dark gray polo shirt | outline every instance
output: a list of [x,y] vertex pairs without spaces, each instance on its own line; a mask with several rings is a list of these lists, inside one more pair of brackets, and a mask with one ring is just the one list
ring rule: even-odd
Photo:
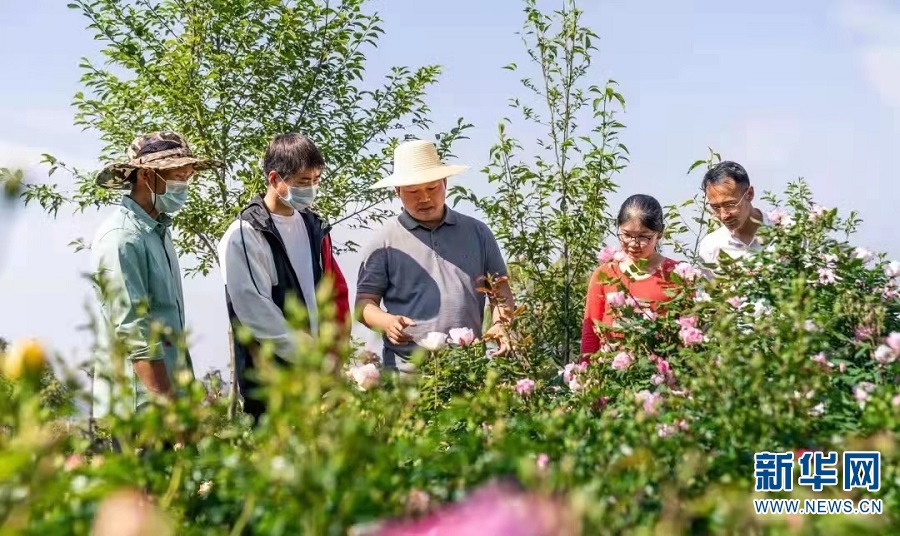
[[[481,337],[487,296],[475,289],[484,284],[478,279],[488,274],[506,276],[507,269],[498,244],[487,225],[471,217],[458,213],[447,207],[443,221],[433,230],[420,225],[405,210],[397,217],[387,222],[378,237],[365,249],[357,283],[357,293],[381,296],[387,313],[409,317],[418,324],[405,330],[418,341],[431,331],[445,333],[454,328],[468,327]],[[392,344],[385,335],[383,357],[385,367],[408,371],[415,370],[407,360],[419,346],[412,342],[400,346]]]

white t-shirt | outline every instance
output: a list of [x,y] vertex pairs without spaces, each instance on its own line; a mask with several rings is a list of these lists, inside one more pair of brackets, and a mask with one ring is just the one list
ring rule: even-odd
[[272,213],[273,221],[285,244],[290,262],[299,281],[304,299],[308,309],[311,332],[317,335],[318,329],[317,307],[313,269],[313,260],[311,254],[311,247],[308,232],[302,217],[299,212],[295,211],[291,216],[283,216]]
[[[719,252],[724,252],[730,257],[736,259],[760,250],[762,246],[755,234],[750,242],[746,243],[732,233],[728,228],[723,225],[719,228],[708,235],[700,242],[698,249],[698,254],[704,264],[718,265]],[[771,223],[764,211],[762,214],[762,225],[770,227]]]
[[[280,356],[294,356],[296,352],[296,342],[282,312],[273,301],[271,294],[272,287],[279,284],[272,251],[264,236],[244,220],[235,220],[226,231],[218,245],[219,262],[221,273],[238,320],[252,332],[255,338],[261,341],[268,340],[274,344],[275,353]],[[300,214],[296,212],[291,216],[286,217],[273,214],[273,220],[285,244],[290,262],[300,283],[303,296],[307,309],[312,334],[318,334],[318,312],[315,294],[312,260],[307,230]]]

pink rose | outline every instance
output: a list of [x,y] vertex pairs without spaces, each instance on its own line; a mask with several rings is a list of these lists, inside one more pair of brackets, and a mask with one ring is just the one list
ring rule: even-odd
[[702,331],[696,328],[690,327],[686,328],[682,328],[679,333],[679,335],[682,340],[684,344],[689,346],[701,343],[704,339],[704,335]]
[[671,372],[671,368],[668,362],[664,358],[659,358],[656,363],[657,365],[657,372],[664,375],[668,376]]
[[887,345],[895,352],[900,352],[900,332],[892,332],[886,339]]
[[703,273],[690,264],[685,262],[681,262],[674,268],[673,272],[686,282],[693,282]]
[[615,292],[608,293],[606,297],[607,303],[611,308],[619,308],[623,307],[626,303],[626,297],[624,292],[619,291]]
[[452,343],[458,346],[467,346],[473,343],[475,339],[475,334],[473,330],[464,326],[463,328],[454,328],[449,330],[449,336]]
[[812,357],[811,359],[816,362],[825,365],[829,364],[828,363],[826,354],[824,352],[820,352]]
[[658,413],[658,406],[662,403],[662,398],[659,394],[651,393],[647,390],[640,390],[636,395],[637,400],[643,403],[643,408],[646,413],[654,415]]
[[854,252],[854,258],[860,260],[865,264],[869,263],[874,257],[874,254],[870,251],[861,247],[857,247]]
[[870,393],[874,391],[875,385],[870,382],[862,382],[856,386],[854,390],[854,396],[857,401],[861,403],[867,402],[870,398]]
[[665,379],[663,375],[659,374],[656,374],[652,375],[650,380],[652,384],[657,386],[660,385],[665,382]]
[[516,390],[519,395],[523,396],[527,396],[531,395],[535,388],[535,382],[530,379],[526,378],[518,381],[516,385]]
[[625,352],[621,352],[615,356],[612,363],[612,368],[616,370],[624,370],[628,369],[633,362],[633,357],[629,354]]
[[732,307],[736,309],[740,309],[747,301],[745,297],[740,297],[736,296],[728,299],[727,301]]
[[607,246],[601,250],[598,256],[599,263],[604,264],[613,260],[617,250],[618,249],[612,246]]
[[686,316],[680,317],[677,321],[678,325],[683,329],[688,328],[696,328],[697,322],[698,320],[696,316]]

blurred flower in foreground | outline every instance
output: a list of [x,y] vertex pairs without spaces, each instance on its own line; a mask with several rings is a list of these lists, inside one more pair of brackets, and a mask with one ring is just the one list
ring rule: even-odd
[[92,536],[168,536],[174,534],[171,523],[147,496],[135,490],[125,490],[116,492],[104,500],[99,506],[91,532]]
[[478,534],[497,536],[561,536],[581,533],[575,518],[559,501],[521,490],[510,484],[491,483],[474,492],[461,502],[449,505],[422,519],[411,521],[390,521],[371,534],[378,536],[423,536],[428,535],[455,536],[468,536]]

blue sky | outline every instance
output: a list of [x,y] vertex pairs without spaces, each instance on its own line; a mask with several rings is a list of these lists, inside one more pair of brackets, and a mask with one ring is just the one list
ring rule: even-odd
[[[612,199],[613,206],[632,193],[651,193],[666,205],[688,199],[697,191],[699,175],[686,176],[687,167],[711,147],[746,166],[757,189],[780,192],[788,182],[805,176],[820,203],[846,211],[858,209],[865,220],[856,242],[900,258],[893,217],[898,196],[891,191],[898,178],[894,154],[900,140],[900,6],[896,2],[855,0],[758,1],[754,2],[596,0],[582,3],[586,24],[601,36],[592,83],[615,77],[627,102],[622,140],[631,150],[632,164],[616,179],[621,189]],[[474,169],[458,179],[482,192],[489,191],[480,172],[496,139],[496,123],[509,113],[507,98],[525,95],[516,75],[500,68],[510,62],[524,63],[525,52],[517,35],[523,18],[519,0],[458,0],[454,2],[383,0],[371,3],[383,16],[386,35],[370,55],[369,73],[383,73],[390,65],[442,64],[445,72],[428,97],[437,129],[448,129],[460,115],[476,126],[454,152]],[[30,180],[44,181],[46,174],[37,164],[40,152],[50,152],[67,161],[91,167],[100,147],[95,134],[72,126],[71,96],[78,90],[80,57],[98,58],[99,49],[81,16],[57,0],[7,0],[0,12],[0,63],[4,71],[0,103],[0,165],[27,168]],[[82,330],[91,291],[80,275],[87,267],[87,254],[73,254],[69,241],[89,237],[106,211],[74,216],[64,209],[55,221],[34,208],[12,212],[0,204],[0,337],[38,336],[73,361],[86,358],[90,337]],[[227,367],[226,316],[218,272],[207,279],[186,279],[186,304],[197,371]],[[353,283],[360,258],[349,254],[339,261]],[[532,127],[517,124],[513,133],[528,143],[541,134]],[[56,175],[52,179],[64,184],[69,177]]]

